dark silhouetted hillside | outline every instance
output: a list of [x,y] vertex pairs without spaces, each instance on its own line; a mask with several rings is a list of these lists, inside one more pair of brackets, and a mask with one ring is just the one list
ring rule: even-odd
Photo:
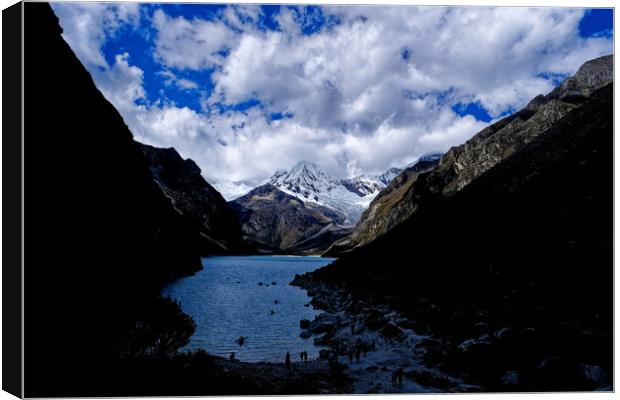
[[49,5],[44,3],[25,3],[25,10],[25,173],[25,396],[45,396],[106,395],[119,393],[119,384],[108,364],[117,359],[136,354],[157,356],[169,354],[187,339],[193,330],[192,322],[173,304],[157,298],[162,285],[178,277],[191,274],[201,268],[198,247],[198,234],[175,210],[154,181],[145,159],[120,115],[96,88],[91,78],[61,36],[61,28]]
[[[416,185],[417,211],[406,221],[372,242],[344,256],[333,264],[299,279],[305,287],[325,282],[346,288],[357,296],[389,302],[396,308],[407,313],[419,330],[431,332],[442,340],[442,350],[429,356],[429,363],[463,375],[491,390],[526,390],[530,391],[610,389],[612,376],[613,266],[613,83],[604,83],[602,88],[565,97],[570,110],[506,157],[475,177],[450,178],[448,182],[470,181],[447,198],[442,192],[447,187],[438,172],[445,161],[431,173],[418,175]],[[450,157],[467,158],[467,146]]]
[[237,217],[221,194],[202,177],[200,168],[190,159],[183,159],[174,148],[160,148],[138,143],[146,158],[154,178],[158,185],[177,211],[197,225],[196,229],[200,235],[200,250],[208,254],[234,254],[251,252],[251,248],[243,241],[239,222]]

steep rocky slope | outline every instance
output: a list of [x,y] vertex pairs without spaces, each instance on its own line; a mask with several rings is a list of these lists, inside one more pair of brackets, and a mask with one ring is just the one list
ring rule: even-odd
[[237,216],[230,208],[228,204],[220,194],[202,177],[200,169],[191,159],[184,160],[174,148],[158,148],[144,144],[138,144],[146,158],[154,178],[158,185],[177,211],[195,222],[201,238],[201,249],[206,253],[234,253],[247,252],[249,248],[242,239],[241,230]]
[[335,242],[326,252],[325,256],[337,255],[368,243],[380,235],[388,231],[412,214],[416,206],[410,197],[419,175],[432,169],[439,163],[439,158],[435,157],[429,159],[423,158],[397,175],[372,201],[369,206],[363,213],[359,221],[349,234]]
[[255,188],[249,193],[229,203],[233,209],[238,215],[241,222],[244,239],[258,248],[262,252],[275,253],[287,253],[294,246],[300,242],[310,238],[329,226],[342,224],[347,219],[344,215],[332,209],[310,202],[305,202],[280,190],[271,184],[267,184]]
[[585,64],[574,79],[580,90],[561,100],[563,89],[537,100],[526,110],[489,128],[463,146],[452,150],[434,171],[417,176],[416,190],[418,210],[402,223],[365,246],[356,249],[329,266],[296,279],[303,286],[340,288],[349,295],[347,305],[353,313],[358,299],[386,304],[408,315],[411,327],[436,336],[421,349],[429,365],[440,367],[488,390],[507,391],[611,390],[613,367],[613,83],[607,83],[611,64],[609,57]]
[[107,395],[129,393],[110,375],[116,370],[110,363],[129,355],[149,354],[154,357],[171,353],[188,338],[193,328],[192,321],[182,314],[176,304],[157,298],[162,285],[177,277],[188,275],[201,268],[198,233],[176,212],[153,179],[145,159],[120,115],[96,88],[91,77],[62,38],[60,25],[49,5],[44,3],[24,3],[24,130],[25,266],[24,270],[25,300],[25,395],[29,397]]
[[370,195],[375,195],[388,185],[392,180],[402,172],[402,170],[398,168],[390,168],[389,170],[379,175],[362,175],[348,179],[343,179],[341,182],[348,190],[357,194],[362,197]]
[[[575,76],[567,79],[549,94],[536,96],[524,109],[495,123],[484,129],[462,145],[450,149],[442,158],[438,166],[431,171],[420,171],[427,172],[431,191],[447,197],[461,190],[483,173],[499,163],[544,132],[581,103],[595,90],[613,79],[613,56],[609,55],[587,62],[581,66]],[[368,243],[385,233],[415,213],[420,204],[419,193],[416,182],[420,173],[413,174],[406,170],[399,179],[405,181],[400,186],[400,191],[387,196],[383,193],[379,194],[364,214],[351,234],[337,243],[327,254],[338,254]],[[394,188],[386,188],[385,191],[393,191]]]

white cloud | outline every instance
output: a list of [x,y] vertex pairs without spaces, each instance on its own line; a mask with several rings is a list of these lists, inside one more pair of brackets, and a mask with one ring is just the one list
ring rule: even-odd
[[107,38],[115,35],[116,31],[127,24],[135,26],[140,22],[139,3],[73,3],[51,2],[51,6],[61,21],[63,29],[63,36],[80,59],[86,66],[107,67],[107,63],[101,51],[102,46]]
[[[155,55],[169,84],[204,95],[199,83],[180,77],[179,73],[213,68],[214,91],[202,99],[209,112],[203,113],[165,101],[139,105],[135,101],[145,98],[142,70],[131,63],[131,55],[119,52],[112,67],[102,62],[101,45],[125,21],[131,25],[140,13],[103,8],[102,14],[86,18],[95,26],[83,27],[80,17],[96,8],[83,9],[56,5],[67,39],[82,60],[104,69],[89,68],[102,92],[116,105],[138,139],[159,146],[175,146],[184,156],[194,159],[210,182],[232,181],[242,185],[257,185],[276,170],[289,167],[300,159],[310,159],[336,175],[384,172],[388,167],[405,165],[425,152],[444,151],[465,141],[486,125],[471,116],[460,117],[450,107],[457,103],[479,102],[494,119],[508,109],[518,110],[537,94],[549,92],[553,86],[547,74],[572,74],[586,60],[612,52],[612,39],[598,37],[585,39],[578,36],[578,25],[584,10],[557,8],[329,7],[323,13],[340,18],[341,24],[306,36],[299,32],[318,17],[306,8],[297,13],[284,8],[277,17],[280,31],[261,30],[256,27],[262,10],[255,6],[226,7],[215,20],[189,19],[169,16],[159,9],[152,14]],[[232,105],[254,98],[259,99],[262,107],[218,113],[216,103]],[[269,122],[270,113],[289,113],[293,117]]]
[[221,52],[231,48],[237,39],[237,35],[221,21],[211,21],[199,19],[188,20],[183,17],[169,17],[161,10],[156,10],[152,18],[153,24],[157,32],[155,54],[158,59],[167,66],[182,69],[199,69],[208,68],[221,62],[224,58]]
[[195,82],[191,80],[185,78],[181,78],[176,75],[172,72],[168,70],[164,70],[157,73],[165,78],[164,83],[169,86],[175,86],[181,89],[188,90],[198,89],[199,85]]
[[145,92],[142,84],[143,72],[140,68],[129,64],[129,54],[126,52],[115,56],[115,63],[110,66],[103,72],[99,70],[93,73],[100,88],[108,100],[110,100],[119,110],[124,115],[131,114],[136,105],[134,101],[145,98]]

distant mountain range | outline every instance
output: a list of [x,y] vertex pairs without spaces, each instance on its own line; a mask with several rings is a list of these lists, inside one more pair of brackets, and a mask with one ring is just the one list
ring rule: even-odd
[[[244,239],[265,253],[321,254],[337,240],[350,233],[353,226],[375,197],[391,183],[393,179],[401,174],[402,169],[392,168],[380,175],[362,175],[349,179],[338,179],[330,176],[316,164],[306,161],[300,161],[289,170],[280,170],[273,174],[268,183],[257,187],[245,195],[228,203],[237,213],[241,222]],[[434,154],[420,158],[426,160],[436,160],[440,155]],[[430,161],[421,161],[415,164],[421,163],[425,165]]]
[[350,179],[338,179],[330,176],[316,164],[306,161],[300,161],[289,170],[279,170],[270,179],[270,184],[286,193],[298,198],[305,202],[313,203],[330,208],[345,215],[344,224],[351,225],[355,224],[372,199],[396,176],[402,171],[397,168],[393,168],[380,175],[363,175]]
[[[200,246],[206,254],[251,253],[257,251],[261,253],[302,254],[322,254],[335,242],[351,233],[355,224],[375,197],[391,184],[394,178],[401,175],[402,169],[391,168],[383,174],[373,175],[362,175],[348,179],[338,179],[330,176],[316,164],[306,161],[300,161],[289,170],[281,170],[274,173],[267,183],[250,190],[244,195],[227,203],[220,193],[203,178],[199,167],[191,159],[183,159],[174,148],[158,148],[145,144],[137,143],[145,156],[154,179],[171,204],[200,234]],[[406,170],[420,170],[436,164],[441,154],[430,154],[423,157]]]

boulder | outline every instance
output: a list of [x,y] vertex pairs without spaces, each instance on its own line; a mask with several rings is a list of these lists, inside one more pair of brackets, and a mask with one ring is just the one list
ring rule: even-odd
[[307,330],[303,330],[300,334],[299,336],[302,338],[307,339],[311,337],[311,332]]
[[376,310],[370,310],[366,316],[366,325],[369,330],[375,331],[380,329],[385,326],[387,321],[382,313]]
[[387,338],[400,340],[404,338],[405,336],[402,330],[397,326],[393,324],[389,323],[388,323],[378,332],[382,335]]
[[328,359],[330,354],[330,351],[326,349],[323,349],[319,350],[319,359],[324,360]]
[[518,386],[521,382],[521,377],[519,373],[515,371],[508,371],[502,376],[501,380],[504,385],[509,386]]
[[318,333],[331,332],[335,330],[336,325],[340,323],[340,319],[338,316],[329,314],[321,314],[312,321],[309,326],[309,330],[313,333]]
[[476,338],[469,339],[462,342],[458,347],[459,351],[466,353],[475,351],[476,349],[489,346],[491,344],[490,335],[483,335],[483,336]]
[[310,327],[310,320],[306,319],[302,319],[301,321],[300,319],[300,328],[303,329],[309,329]]
[[594,389],[600,389],[605,387],[611,383],[609,375],[605,372],[601,366],[597,365],[582,365],[581,367],[582,379]]

